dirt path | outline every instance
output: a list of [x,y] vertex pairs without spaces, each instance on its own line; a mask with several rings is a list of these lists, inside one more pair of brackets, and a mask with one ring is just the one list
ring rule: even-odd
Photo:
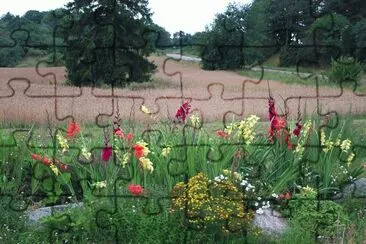
[[[73,115],[77,121],[83,122],[88,121],[110,121],[109,115],[113,113],[113,106],[118,102],[123,119],[131,118],[141,121],[162,118],[173,117],[177,108],[181,103],[181,97],[191,101],[193,109],[199,111],[205,121],[214,121],[231,120],[234,113],[240,115],[256,114],[265,118],[267,114],[268,82],[251,80],[232,72],[222,71],[203,71],[195,64],[184,63],[168,60],[163,73],[163,64],[166,57],[151,57],[160,69],[153,77],[169,81],[169,86],[164,89],[150,89],[135,91],[127,89],[116,89],[113,96],[118,98],[113,101],[111,89],[72,88],[64,84],[65,69],[61,67],[57,68],[43,68],[37,73],[34,68],[0,68],[0,118],[4,121],[46,122],[46,109],[50,114],[53,120],[65,118],[66,116]],[[321,88],[317,90],[316,86],[289,85],[274,81],[269,81],[271,92],[276,99],[278,110],[284,112],[285,100],[288,108],[289,116],[296,117],[300,97],[300,109],[303,110],[305,106],[309,115],[321,107],[323,112],[334,111],[345,113],[351,109],[353,113],[366,113],[366,96],[358,96],[349,91],[342,92],[341,89]],[[139,108],[144,103],[155,115],[145,115]],[[308,81],[315,83],[314,79]],[[54,99],[56,93],[58,98]]]

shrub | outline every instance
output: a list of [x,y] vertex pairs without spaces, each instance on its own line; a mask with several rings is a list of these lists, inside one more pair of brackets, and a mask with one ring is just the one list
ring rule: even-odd
[[245,211],[245,206],[243,202],[244,196],[242,192],[228,179],[219,181],[209,181],[207,177],[202,173],[198,173],[197,175],[191,178],[187,185],[182,182],[178,183],[173,189],[171,194],[172,200],[172,212],[177,211],[185,211],[187,215],[189,223],[198,227],[203,226],[209,226],[216,229],[218,227],[225,232],[228,232],[233,229],[235,230],[248,228],[250,223],[254,216],[253,211]]
[[318,236],[329,237],[333,237],[337,235],[340,230],[348,224],[349,220],[347,215],[342,206],[330,200],[317,200],[315,190],[309,187],[302,187],[300,194],[295,194],[293,200],[289,201],[289,206],[291,210],[292,219],[294,222],[305,230],[309,231],[313,234],[318,234]]
[[361,79],[361,75],[363,70],[363,66],[358,60],[351,57],[341,57],[337,60],[332,59],[331,64],[331,70],[329,76],[330,80],[334,82],[357,82]]

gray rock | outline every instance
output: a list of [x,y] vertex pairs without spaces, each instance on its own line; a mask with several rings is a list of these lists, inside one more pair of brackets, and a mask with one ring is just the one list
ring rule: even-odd
[[366,198],[366,178],[361,178],[357,180],[348,185],[343,188],[342,193],[336,195],[334,198],[337,202],[342,202],[347,199],[350,198],[354,197],[355,198]]
[[264,211],[263,209],[263,214],[260,214],[256,213],[255,216],[253,224],[258,227],[262,229],[266,234],[273,235],[283,234],[284,232],[288,227],[288,225],[286,219],[282,217],[280,213],[274,210],[270,209],[265,209]]
[[53,213],[60,212],[66,209],[67,208],[71,208],[84,206],[83,205],[82,201],[81,203],[77,203],[62,205],[58,205],[50,207],[44,207],[28,212],[27,213],[28,218],[30,223],[36,223],[42,218],[49,216],[51,216]]

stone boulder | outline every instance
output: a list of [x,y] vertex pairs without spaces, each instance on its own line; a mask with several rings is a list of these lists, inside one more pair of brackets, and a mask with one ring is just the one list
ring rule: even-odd
[[58,205],[50,207],[45,207],[39,208],[35,210],[27,212],[28,219],[31,224],[37,223],[40,219],[45,217],[50,216],[54,213],[60,212],[63,211],[68,208],[72,208],[84,206],[83,205],[82,201],[81,203],[77,203],[62,205]]
[[282,217],[280,213],[274,210],[270,209],[265,209],[262,214],[260,214],[256,213],[254,219],[253,224],[258,227],[264,231],[264,233],[271,235],[278,235],[283,234],[286,229],[288,228],[288,224],[285,218]]
[[347,199],[350,198],[365,198],[366,200],[366,178],[361,178],[347,185],[343,188],[342,193],[338,194],[334,197],[334,200],[338,202],[342,202]]

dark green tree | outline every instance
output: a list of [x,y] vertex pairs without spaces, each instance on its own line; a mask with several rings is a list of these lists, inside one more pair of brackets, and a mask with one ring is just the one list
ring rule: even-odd
[[303,45],[307,36],[306,31],[316,18],[314,9],[320,9],[320,1],[298,0],[283,0],[281,1],[271,0],[266,9],[267,14],[268,12],[269,26],[269,31],[272,36],[272,39],[276,41],[279,48],[280,60],[280,66],[287,66],[296,64],[302,57],[300,57],[300,53],[304,54]]
[[241,68],[244,64],[244,56],[243,52],[244,46],[244,37],[247,31],[246,21],[250,10],[250,5],[242,5],[234,3],[230,3],[225,12],[217,15],[213,23],[207,28],[204,42],[205,46],[202,47],[202,65],[203,69],[211,70],[222,69],[234,69]]
[[355,38],[355,44],[356,46],[355,55],[360,61],[365,62],[366,62],[366,19],[363,19],[355,24],[353,27],[353,34]]
[[152,73],[156,67],[153,63],[149,62],[146,58],[153,50],[149,37],[152,30],[152,22],[147,0],[76,0],[67,4],[66,8],[69,18],[64,24],[65,60],[65,64],[68,71],[68,78],[71,83],[75,85],[97,85],[108,84],[116,86],[124,86],[131,81],[138,82],[149,81]]

